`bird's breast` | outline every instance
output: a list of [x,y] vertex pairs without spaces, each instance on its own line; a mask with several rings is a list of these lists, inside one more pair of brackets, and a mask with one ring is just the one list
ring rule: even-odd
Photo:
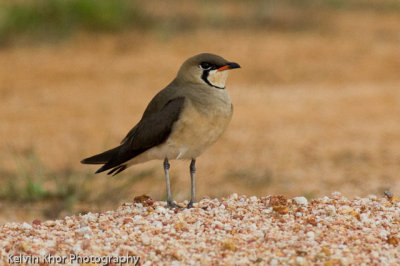
[[213,104],[201,106],[197,106],[188,100],[185,105],[179,119],[174,125],[171,134],[166,143],[168,153],[167,157],[171,159],[191,159],[197,157],[220,137],[227,127],[231,119],[232,113],[232,107],[230,101],[226,102],[220,102],[217,104]]

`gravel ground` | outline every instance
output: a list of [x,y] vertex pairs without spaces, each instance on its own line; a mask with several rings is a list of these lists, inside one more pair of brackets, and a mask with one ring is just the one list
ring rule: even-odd
[[[337,192],[330,196],[308,201],[303,197],[288,199],[284,196],[250,197],[233,195],[225,199],[203,199],[192,209],[165,209],[165,202],[154,201],[146,196],[137,197],[134,202],[124,204],[115,211],[108,211],[68,217],[62,220],[26,223],[7,223],[1,227],[0,238],[0,252],[3,263],[16,263],[20,260],[27,262],[55,262],[64,258],[64,263],[91,262],[111,262],[117,264],[126,261],[140,255],[140,265],[161,264],[251,264],[256,263],[274,265],[286,264],[301,265],[315,264],[324,265],[370,264],[381,265],[400,265],[400,203],[397,197],[389,194],[382,198],[372,195],[367,198],[356,198],[350,201]],[[74,260],[76,254],[81,261]]]

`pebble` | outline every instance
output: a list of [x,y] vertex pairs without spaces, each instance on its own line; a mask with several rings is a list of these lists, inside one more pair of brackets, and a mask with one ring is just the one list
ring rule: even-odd
[[304,197],[300,196],[302,197],[296,197],[292,199],[294,200],[296,204],[301,205],[308,205],[308,200]]
[[335,206],[331,205],[327,205],[325,208],[326,211],[329,216],[333,216],[336,215],[336,210]]
[[144,245],[149,245],[151,244],[151,240],[149,235],[145,233],[143,233],[141,237],[141,240]]
[[32,228],[32,226],[26,222],[25,222],[21,225],[21,229],[26,230],[31,230]]

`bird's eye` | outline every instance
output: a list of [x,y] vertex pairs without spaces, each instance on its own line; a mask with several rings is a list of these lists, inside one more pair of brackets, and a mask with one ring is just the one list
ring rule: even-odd
[[213,67],[212,66],[211,64],[206,62],[202,62],[199,66],[201,66],[199,67],[205,70],[209,70]]

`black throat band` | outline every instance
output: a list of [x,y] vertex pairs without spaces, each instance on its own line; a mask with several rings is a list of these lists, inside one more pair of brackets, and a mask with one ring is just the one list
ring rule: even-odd
[[225,87],[219,87],[215,85],[212,84],[208,79],[209,74],[209,70],[204,70],[202,76],[201,75],[202,80],[208,84],[208,85],[218,89],[225,89]]

